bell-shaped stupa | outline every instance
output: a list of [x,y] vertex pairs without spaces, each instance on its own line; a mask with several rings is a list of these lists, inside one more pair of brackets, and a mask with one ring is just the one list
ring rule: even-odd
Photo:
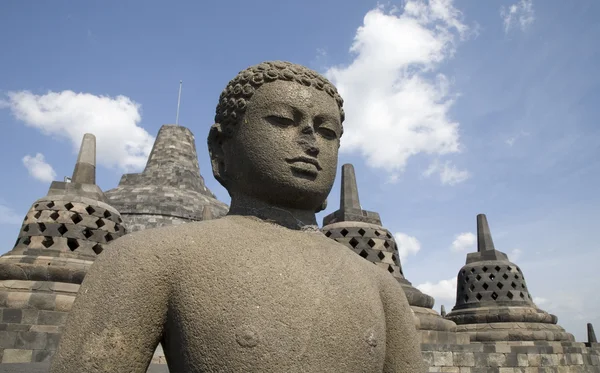
[[46,196],[35,201],[25,217],[14,248],[0,258],[0,332],[1,336],[0,353],[2,363],[21,362],[47,362],[54,352],[66,318],[85,274],[97,255],[103,251],[106,244],[126,233],[119,212],[107,203],[104,195],[95,182],[95,136],[85,133],[71,181],[53,181]]
[[227,213],[228,209],[227,205],[217,200],[214,195],[206,186],[203,178],[200,173],[194,136],[188,128],[177,125],[163,125],[160,129],[143,173],[127,174],[123,175],[117,188],[107,191],[106,195],[111,204],[117,208],[121,213],[126,226],[130,232],[151,228],[221,217]]
[[573,341],[574,337],[557,324],[557,317],[538,308],[534,303],[525,281],[524,275],[520,268],[509,260],[506,254],[495,249],[486,216],[481,214],[477,216],[477,252],[467,254],[466,265],[462,267],[458,274],[456,303],[454,309],[445,317],[457,323],[457,331],[468,333],[472,341],[484,342],[491,341]]
[[456,325],[452,322],[443,318],[433,309],[434,299],[416,288],[405,278],[399,256],[396,242],[391,232],[382,226],[380,215],[376,212],[363,210],[360,204],[358,190],[354,168],[352,164],[344,164],[342,170],[340,208],[324,218],[322,231],[326,236],[343,244],[362,257],[370,261],[389,272],[402,286],[414,314],[416,327],[421,331],[422,343],[436,343],[442,341],[446,343],[464,343],[462,336],[455,334]]

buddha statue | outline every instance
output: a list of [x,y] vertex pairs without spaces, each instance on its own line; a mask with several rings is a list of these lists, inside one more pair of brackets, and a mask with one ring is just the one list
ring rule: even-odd
[[292,63],[276,61],[262,63],[240,72],[222,92],[216,111],[215,123],[210,129],[208,144],[214,176],[228,191],[231,197],[230,211],[224,218],[134,232],[112,243],[90,268],[73,305],[50,372],[146,372],[156,346],[162,342],[169,370],[173,373],[194,372],[424,372],[424,367],[412,315],[401,286],[390,274],[366,261],[343,245],[328,238],[318,230],[315,213],[321,209],[334,183],[344,116],[341,98],[332,84],[314,71]]

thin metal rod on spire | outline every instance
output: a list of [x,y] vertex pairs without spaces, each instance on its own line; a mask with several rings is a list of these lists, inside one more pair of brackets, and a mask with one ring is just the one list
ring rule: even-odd
[[179,114],[180,106],[181,95],[182,87],[182,80],[180,80],[179,91],[177,107],[176,121],[175,124],[178,125]]

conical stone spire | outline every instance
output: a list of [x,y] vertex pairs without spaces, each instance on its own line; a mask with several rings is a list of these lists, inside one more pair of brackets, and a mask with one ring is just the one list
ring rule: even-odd
[[88,133],[84,135],[77,160],[72,177],[72,183],[91,184],[95,185],[96,181],[95,179],[96,173],[96,137],[92,134]]
[[356,180],[355,172],[354,168],[352,164],[346,164],[342,166],[342,178],[341,182],[342,184],[340,198],[340,209],[346,211],[362,210],[361,209],[358,192],[358,188]]
[[444,319],[432,309],[434,304],[433,298],[417,289],[404,277],[396,243],[391,232],[382,226],[379,214],[375,212],[363,210],[360,204],[357,184],[354,167],[350,164],[342,165],[340,206],[338,210],[324,218],[322,231],[328,237],[346,246],[362,257],[389,272],[402,286],[406,296],[415,316],[415,323],[418,329],[424,331],[421,335],[423,343],[432,343],[442,341],[446,343],[466,343],[467,339],[462,340],[453,332],[457,326],[452,322]]
[[370,211],[362,210],[360,205],[357,185],[354,167],[352,164],[344,164],[342,167],[341,190],[340,199],[340,209],[325,217],[323,221],[323,225],[333,224],[334,223],[347,221],[362,222],[381,225],[381,220],[378,213]]
[[477,217],[477,232],[478,252],[491,251],[495,250],[491,234],[487,220],[486,216],[483,214],[478,214]]
[[478,248],[477,252],[467,254],[466,265],[460,269],[457,279],[457,292],[455,308],[445,317],[458,325],[457,331],[469,333],[472,341],[507,341],[511,340],[542,341],[550,340],[555,341],[565,340],[570,341],[575,339],[557,324],[557,317],[537,308],[528,289],[521,269],[515,264],[509,261],[506,254],[495,249],[486,215],[480,214],[477,217],[477,232]]
[[129,232],[167,225],[179,224],[187,222],[205,220],[206,217],[217,218],[225,215],[228,209],[227,205],[217,200],[214,195],[206,186],[203,178],[200,173],[194,136],[188,128],[178,125],[164,125],[160,129],[143,173],[123,175],[118,187],[105,193],[110,203],[120,211]]
[[587,334],[588,344],[598,343],[594,329],[592,324],[588,322],[587,327]]
[[87,133],[83,139],[73,177],[71,182],[54,181],[49,188],[48,195],[35,201],[25,217],[14,248],[0,258],[0,313],[6,316],[0,320],[0,330],[12,332],[12,338],[1,335],[0,356],[4,355],[3,362],[12,362],[10,356],[18,356],[21,363],[25,357],[29,362],[47,361],[53,354],[69,311],[85,274],[97,256],[106,248],[106,244],[123,235],[125,231],[118,211],[106,203],[104,195],[95,182],[95,137]]
[[467,254],[467,263],[476,262],[484,260],[493,260],[508,261],[508,258],[506,254],[495,249],[491,233],[486,215],[482,214],[478,214],[476,219],[477,223],[477,252]]

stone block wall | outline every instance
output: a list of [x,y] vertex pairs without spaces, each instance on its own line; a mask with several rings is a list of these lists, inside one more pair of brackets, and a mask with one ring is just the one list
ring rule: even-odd
[[600,373],[600,348],[596,347],[587,348],[584,343],[574,342],[531,342],[522,341],[516,342],[475,343],[464,345],[422,344],[423,359],[429,367],[428,372],[471,373]]
[[193,220],[174,216],[147,214],[132,214],[128,215],[124,215],[123,218],[124,223],[128,230],[128,231],[132,232],[165,226],[176,225],[193,222],[196,220]]
[[1,364],[12,363],[49,362],[57,348],[59,339],[67,317],[79,288],[78,284],[43,281],[30,281],[9,280],[0,282],[0,360]]

